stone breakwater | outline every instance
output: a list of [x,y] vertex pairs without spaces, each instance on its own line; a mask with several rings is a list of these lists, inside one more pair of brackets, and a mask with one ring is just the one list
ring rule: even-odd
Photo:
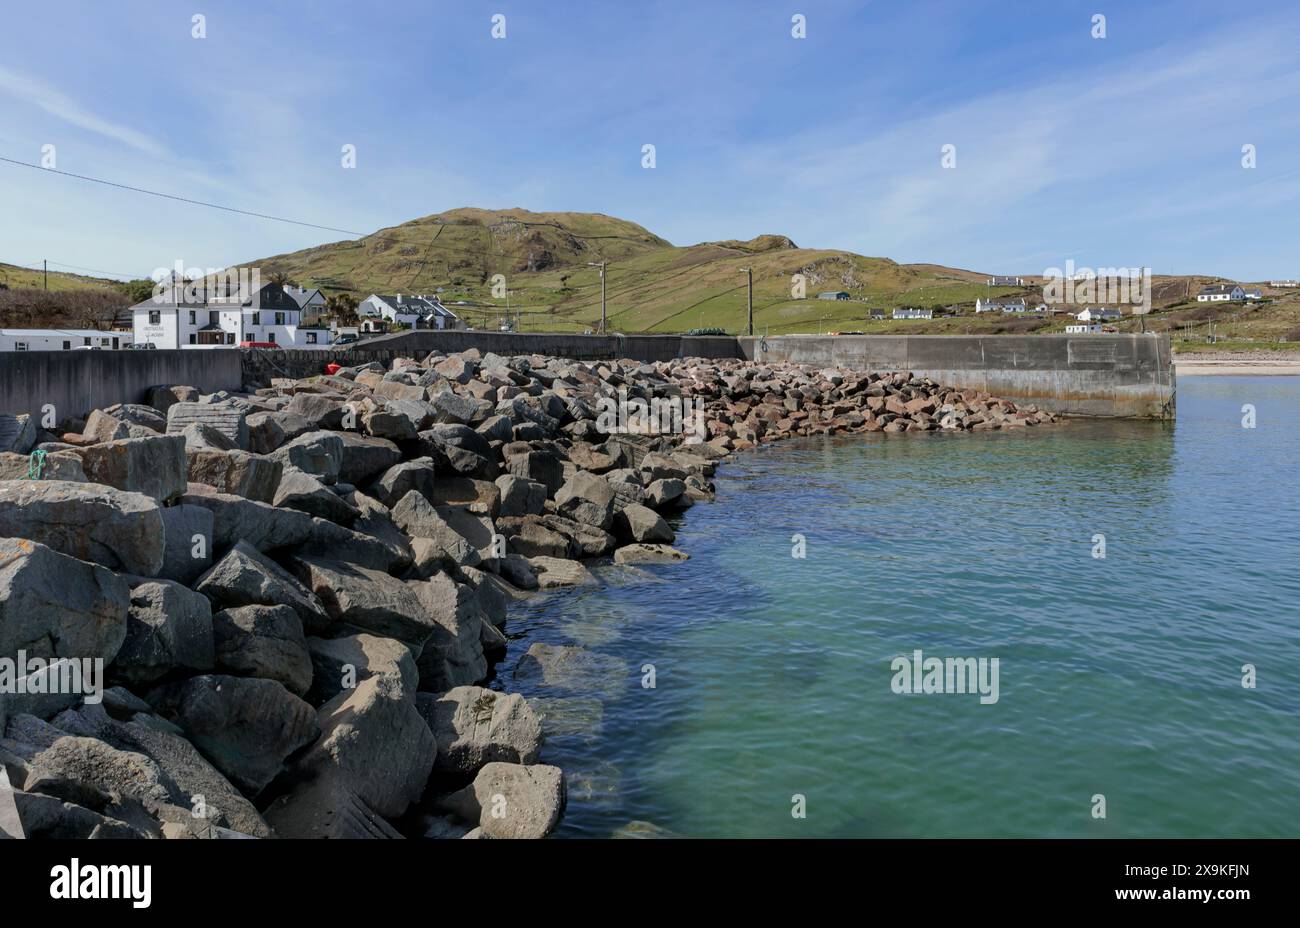
[[[737,451],[783,437],[839,432],[966,431],[1036,426],[1052,416],[985,395],[958,392],[910,375],[702,360],[584,363],[534,356],[504,357],[472,351],[363,366],[211,396],[183,384],[154,387],[143,404],[116,405],[44,430],[27,416],[0,417],[0,661],[24,655],[22,685],[0,685],[0,831],[22,837],[543,837],[560,821],[566,798],[563,772],[540,761],[544,719],[523,697],[482,687],[507,642],[503,630],[510,604],[537,591],[596,582],[590,565],[680,561],[667,517],[712,496],[716,462]],[[534,643],[519,665],[544,679],[563,672],[564,650]],[[107,669],[98,693],[69,685],[68,663],[99,659]],[[640,415],[664,408],[694,412],[687,420]]]

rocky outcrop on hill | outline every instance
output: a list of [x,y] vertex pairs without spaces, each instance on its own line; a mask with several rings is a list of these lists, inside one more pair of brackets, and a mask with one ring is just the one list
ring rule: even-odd
[[[832,433],[964,432],[1033,427],[1054,421],[1035,408],[897,373],[689,359],[653,364],[469,352],[364,365],[224,395],[168,384],[147,391],[148,405],[120,404],[43,431],[27,416],[0,417],[0,760],[0,806],[17,811],[0,825],[28,836],[544,837],[562,817],[567,792],[562,771],[544,764],[543,725],[522,696],[484,687],[503,651],[509,603],[546,590],[601,582],[593,566],[677,562],[673,519],[712,492],[718,461],[764,441]],[[624,686],[626,667],[591,664],[598,655],[535,642],[511,679],[584,699]]]

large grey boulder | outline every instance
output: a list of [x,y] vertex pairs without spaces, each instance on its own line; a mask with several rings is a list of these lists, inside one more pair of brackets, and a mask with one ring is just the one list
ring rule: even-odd
[[537,578],[540,589],[545,590],[570,586],[589,585],[597,583],[595,576],[578,560],[541,556],[527,559]]
[[432,460],[428,458],[419,458],[397,464],[387,470],[371,484],[367,492],[390,508],[394,507],[408,492],[415,491],[429,500],[433,500],[435,493],[435,469]]
[[544,513],[547,496],[547,487],[542,483],[512,474],[507,474],[497,477],[495,482],[501,493],[499,508],[499,515],[508,516],[540,515]]
[[226,551],[242,540],[260,551],[301,545],[312,538],[316,530],[316,521],[309,514],[293,510],[280,510],[271,505],[230,494],[226,494],[204,487],[205,492],[195,492],[196,488],[204,485],[191,485],[190,492],[183,497],[183,503],[199,506],[209,510],[213,516],[214,552]]
[[333,484],[338,481],[342,468],[344,453],[344,441],[340,434],[328,431],[312,431],[297,437],[283,445],[270,456],[280,461],[287,467],[291,467],[317,477],[322,483]]
[[189,424],[196,423],[210,427],[221,433],[239,449],[249,448],[249,436],[246,418],[248,410],[243,406],[232,403],[177,402],[167,409],[167,434],[182,433]]
[[82,434],[85,440],[92,442],[106,442],[125,439],[131,437],[130,428],[128,424],[107,414],[101,410],[95,409],[88,415],[82,428]]
[[111,486],[121,490],[141,493],[163,502],[176,499],[186,491],[187,465],[184,440],[179,436],[156,435],[152,437],[126,439],[87,446],[80,449],[83,471],[90,482]]
[[151,386],[146,392],[146,403],[165,416],[171,407],[177,403],[193,403],[198,401],[200,395],[198,389],[192,386],[177,385]]
[[347,432],[338,435],[342,443],[342,459],[338,480],[356,486],[362,485],[377,475],[400,462],[402,455],[396,445],[388,439]]
[[607,530],[612,526],[614,507],[614,491],[608,481],[601,477],[584,471],[577,471],[555,494],[556,508],[559,514],[579,522]]
[[419,693],[416,698],[418,707],[440,748],[434,766],[435,771],[468,776],[473,775],[486,763],[499,761],[524,764],[534,763],[538,758],[543,738],[540,720],[521,695],[498,693],[478,686],[460,686],[439,695]]
[[506,469],[513,475],[541,483],[546,486],[548,495],[554,495],[564,483],[564,467],[559,457],[552,452],[531,449],[510,454],[506,459]]
[[306,699],[316,706],[331,699],[344,689],[352,689],[360,682],[372,676],[389,676],[398,678],[409,691],[414,692],[418,688],[419,677],[415,656],[409,646],[395,639],[362,633],[328,639],[309,636],[306,641],[313,667],[312,685]]
[[487,764],[479,771],[472,784],[441,799],[437,805],[467,821],[478,823],[484,835],[493,838],[539,839],[550,833],[558,823],[565,805],[566,793],[562,771],[557,767],[546,765],[526,765],[497,762]]
[[617,512],[614,522],[615,533],[623,540],[646,543],[670,543],[674,541],[675,535],[668,523],[654,510],[638,504],[629,504]]
[[43,458],[38,456],[34,461],[32,455],[9,452],[0,452],[0,480],[42,479],[47,480],[61,480],[79,482],[88,482],[84,470],[79,452],[71,449],[46,453]]
[[301,620],[293,608],[287,605],[248,605],[221,610],[211,617],[217,670],[239,676],[249,676],[278,681],[298,696],[306,695],[311,685],[313,666],[308,650]]
[[278,449],[287,439],[285,431],[278,420],[275,412],[263,411],[247,415],[246,421],[249,432],[249,450],[257,454],[266,455]]
[[320,631],[328,627],[333,621],[318,597],[272,560],[247,543],[241,541],[196,584],[195,589],[222,607],[261,605],[271,606],[284,605],[293,609],[307,630]]
[[439,624],[421,603],[412,584],[405,583],[383,571],[314,556],[300,556],[294,559],[294,570],[299,579],[320,598],[331,618],[336,622],[420,647]]
[[341,525],[352,525],[361,513],[357,509],[314,476],[291,467],[282,475],[272,503],[277,507],[295,509]]
[[266,818],[279,837],[297,839],[399,839],[404,837],[369,806],[345,783],[338,778],[323,778],[299,784],[287,794],[278,798],[267,808]]
[[378,674],[360,682],[354,690],[342,692],[321,707],[317,717],[322,736],[295,765],[295,772],[310,780],[337,780],[358,796],[367,806],[388,819],[400,816],[421,797],[437,753],[436,741],[415,705],[413,692],[406,691],[400,679]]
[[154,579],[131,588],[125,639],[113,663],[114,673],[129,684],[150,684],[173,672],[207,672],[214,667],[212,606],[206,597],[174,582]]
[[436,574],[427,581],[410,583],[422,608],[432,621],[431,633],[425,642],[417,661],[420,674],[420,688],[427,691],[441,692],[456,686],[480,682],[487,674],[487,664],[482,645],[482,624],[486,621],[474,589],[467,584],[459,583],[446,574]]
[[162,434],[166,432],[167,418],[150,405],[129,404],[116,404],[107,408],[103,411],[108,415],[130,425],[135,425],[144,427],[155,433]]
[[544,524],[541,516],[531,516],[502,518],[496,523],[499,530],[507,537],[510,550],[525,557],[543,557],[567,558],[574,553],[569,537]]
[[67,555],[142,576],[155,576],[163,566],[164,542],[162,519],[157,502],[144,495],[95,484],[40,480],[0,482],[0,537],[24,538],[39,542]]
[[295,394],[287,408],[287,412],[301,417],[309,422],[317,429],[340,429],[347,409],[341,399],[321,394],[300,392]]
[[25,650],[29,657],[103,658],[107,664],[114,658],[126,637],[130,590],[126,582],[105,568],[63,555],[42,544],[19,538],[0,538],[0,657],[13,658],[19,650]]
[[37,424],[35,419],[27,414],[16,415],[0,414],[0,451],[21,454],[27,454],[37,442]]
[[241,496],[248,499],[268,503],[274,502],[282,477],[284,466],[281,461],[240,450],[188,449],[185,454],[189,467],[189,481],[208,485],[223,493]]
[[164,535],[164,562],[158,576],[189,586],[212,565],[214,542],[214,521],[212,511],[189,503],[163,507],[160,512],[162,518]]
[[235,785],[251,796],[259,793],[281,770],[286,759],[318,738],[319,728],[313,707],[290,693],[278,682],[263,679],[213,674],[194,677],[178,683],[166,684],[148,693],[148,700],[164,718],[178,725],[194,745]]
[[688,554],[667,544],[658,543],[652,544],[638,544],[627,545],[618,549],[614,555],[614,563],[622,565],[635,565],[649,563],[667,563],[683,561],[689,559]]
[[164,782],[172,789],[172,803],[187,809],[201,810],[203,819],[254,837],[268,837],[270,830],[254,806],[183,737],[161,719],[152,715],[139,713],[129,722],[119,721],[109,716],[102,705],[87,705],[75,710],[64,711],[53,720],[58,728],[71,734],[95,738],[121,750],[142,754],[154,762],[165,774]]
[[[416,564],[427,563],[449,569],[462,565],[477,566],[482,560],[477,549],[446,520],[444,512],[435,508],[419,491],[411,490],[399,501],[392,511],[393,520],[400,529],[412,538],[412,548]],[[426,575],[427,571],[417,567],[417,574]]]

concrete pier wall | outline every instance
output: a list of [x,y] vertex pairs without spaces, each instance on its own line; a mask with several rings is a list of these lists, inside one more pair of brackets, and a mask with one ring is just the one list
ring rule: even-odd
[[449,331],[400,333],[369,340],[349,349],[272,351],[231,349],[147,351],[0,352],[0,412],[37,414],[51,403],[59,420],[121,402],[141,402],[150,385],[190,384],[205,392],[239,389],[244,382],[265,383],[277,375],[298,378],[320,373],[329,361],[350,365],[473,348],[505,355],[540,354],[587,360],[630,358],[651,362],[683,357],[731,358],[844,366],[864,370],[908,370],[953,386],[1031,402],[1051,411],[1070,415],[1168,418],[1174,415],[1175,384],[1168,335],[903,336],[774,336],[764,338],[666,335],[634,336]]
[[1173,418],[1175,409],[1175,382],[1168,334],[977,336],[786,336],[737,339],[744,356],[751,360],[847,366],[854,369],[905,370],[960,388],[984,390],[991,394],[1031,402],[1050,411],[1070,415],[1151,418]]
[[178,384],[192,385],[205,392],[240,389],[242,381],[241,351],[233,349],[204,350],[157,350],[0,352],[0,412],[15,414],[29,413],[42,420],[44,406],[54,406],[55,422],[118,403],[142,402],[149,386]]

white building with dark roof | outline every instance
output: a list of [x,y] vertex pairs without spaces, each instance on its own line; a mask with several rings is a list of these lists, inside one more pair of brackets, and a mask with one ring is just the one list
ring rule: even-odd
[[426,329],[455,329],[464,327],[458,316],[442,304],[436,297],[398,293],[394,295],[372,294],[358,305],[357,312],[359,316],[377,316],[395,325]]
[[328,346],[332,339],[329,328],[302,325],[300,305],[278,284],[267,284],[249,293],[237,288],[204,287],[199,285],[171,287],[131,307],[135,343],[149,343],[160,349],[232,347],[243,345],[272,345],[285,348]]

